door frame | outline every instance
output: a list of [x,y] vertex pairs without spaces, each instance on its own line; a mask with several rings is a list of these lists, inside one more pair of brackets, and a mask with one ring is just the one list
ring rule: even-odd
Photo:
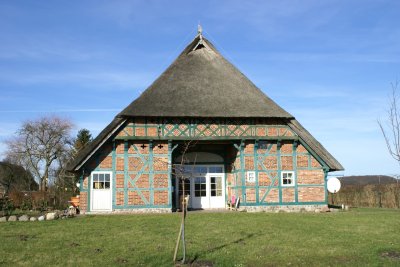
[[[197,176],[197,177],[204,176],[206,179],[206,187],[207,197],[209,198],[208,202],[209,206],[204,209],[212,209],[215,207],[211,207],[211,180],[211,176],[221,176],[222,188],[222,194],[224,205],[216,208],[224,208],[226,201],[226,181],[225,164],[208,164],[197,164],[193,166],[198,167],[207,167],[207,173],[191,173],[190,186],[190,197],[189,202],[187,207],[195,209],[198,207],[193,207],[194,188],[195,188],[193,179]],[[179,179],[175,178],[175,192],[176,206],[179,207],[180,205],[179,201],[180,197],[179,196]],[[222,172],[217,173],[213,172],[208,172],[210,167],[222,167]],[[190,166],[193,164],[184,164]]]
[[[112,202],[113,204],[113,172],[111,171],[92,171],[90,175],[90,211],[99,212],[105,211],[104,212],[112,211],[113,207]],[[95,174],[109,174],[110,176],[110,189],[109,187],[110,195],[110,209],[93,209],[94,199],[94,194],[93,190],[97,190],[93,188],[93,175]]]
[[[225,184],[225,173],[207,173],[206,177],[207,191],[210,194],[208,195],[209,201],[208,199],[209,207],[210,209],[215,208],[225,208],[226,206],[226,198],[225,193],[226,195]],[[211,177],[220,177],[221,179],[221,190],[222,188],[221,196],[212,196],[211,193]],[[222,197],[222,205],[217,207],[211,207],[213,202],[212,203],[212,198],[215,198],[213,197],[217,198],[217,197],[221,199]]]

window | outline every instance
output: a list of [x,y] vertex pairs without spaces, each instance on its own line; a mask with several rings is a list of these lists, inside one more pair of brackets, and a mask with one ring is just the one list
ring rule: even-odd
[[247,177],[247,182],[250,183],[255,183],[255,172],[253,171],[249,171],[248,170],[247,175],[246,179]]
[[219,166],[213,166],[209,167],[209,173],[223,173],[223,167]]
[[268,147],[268,142],[266,141],[259,141],[258,145],[259,149],[267,149]]
[[92,185],[93,189],[110,189],[110,177],[111,177],[110,173],[102,173],[98,172],[100,173],[93,173],[92,176]]
[[194,166],[193,171],[195,173],[207,173],[207,167],[203,166]]
[[222,196],[222,177],[212,177],[210,178],[211,196]]
[[196,197],[202,197],[207,196],[206,193],[206,177],[195,177],[194,181],[195,189],[195,193],[194,191]]
[[294,172],[288,172],[286,171],[281,173],[281,185],[284,186],[294,186]]
[[[184,179],[185,181],[185,195],[190,195],[190,180],[188,179]],[[183,184],[181,179],[179,179],[179,195],[182,195],[183,189]]]

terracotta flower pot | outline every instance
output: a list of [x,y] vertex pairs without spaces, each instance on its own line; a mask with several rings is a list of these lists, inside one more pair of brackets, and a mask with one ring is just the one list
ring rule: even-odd
[[75,207],[79,206],[79,197],[71,197],[69,203],[73,206]]

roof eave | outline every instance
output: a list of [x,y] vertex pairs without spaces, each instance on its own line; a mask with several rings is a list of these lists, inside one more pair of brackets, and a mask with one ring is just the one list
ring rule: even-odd
[[80,170],[83,166],[98,150],[107,140],[109,140],[112,135],[125,123],[126,119],[124,118],[116,117],[108,126],[104,128],[102,132],[86,147],[78,153],[74,160],[67,165],[67,170],[69,171],[76,172]]
[[322,144],[317,141],[296,119],[291,119],[288,123],[288,125],[301,139],[325,164],[329,171],[343,171],[344,167],[322,146]]

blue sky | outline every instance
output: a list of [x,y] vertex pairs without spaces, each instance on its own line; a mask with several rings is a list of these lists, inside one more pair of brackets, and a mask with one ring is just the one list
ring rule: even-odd
[[[389,156],[377,123],[378,118],[384,119],[390,90],[390,83],[400,79],[400,1],[295,1],[65,1],[34,1],[2,0],[0,7],[0,142],[12,136],[23,121],[45,115],[54,114],[71,119],[78,129],[87,127],[95,136],[112,120],[115,115],[143,92],[168,66],[195,36],[198,22],[202,24],[205,36],[237,67],[270,97],[299,120],[346,168],[345,175],[377,174],[400,174],[399,165]],[[6,146],[0,143],[0,158]]]

